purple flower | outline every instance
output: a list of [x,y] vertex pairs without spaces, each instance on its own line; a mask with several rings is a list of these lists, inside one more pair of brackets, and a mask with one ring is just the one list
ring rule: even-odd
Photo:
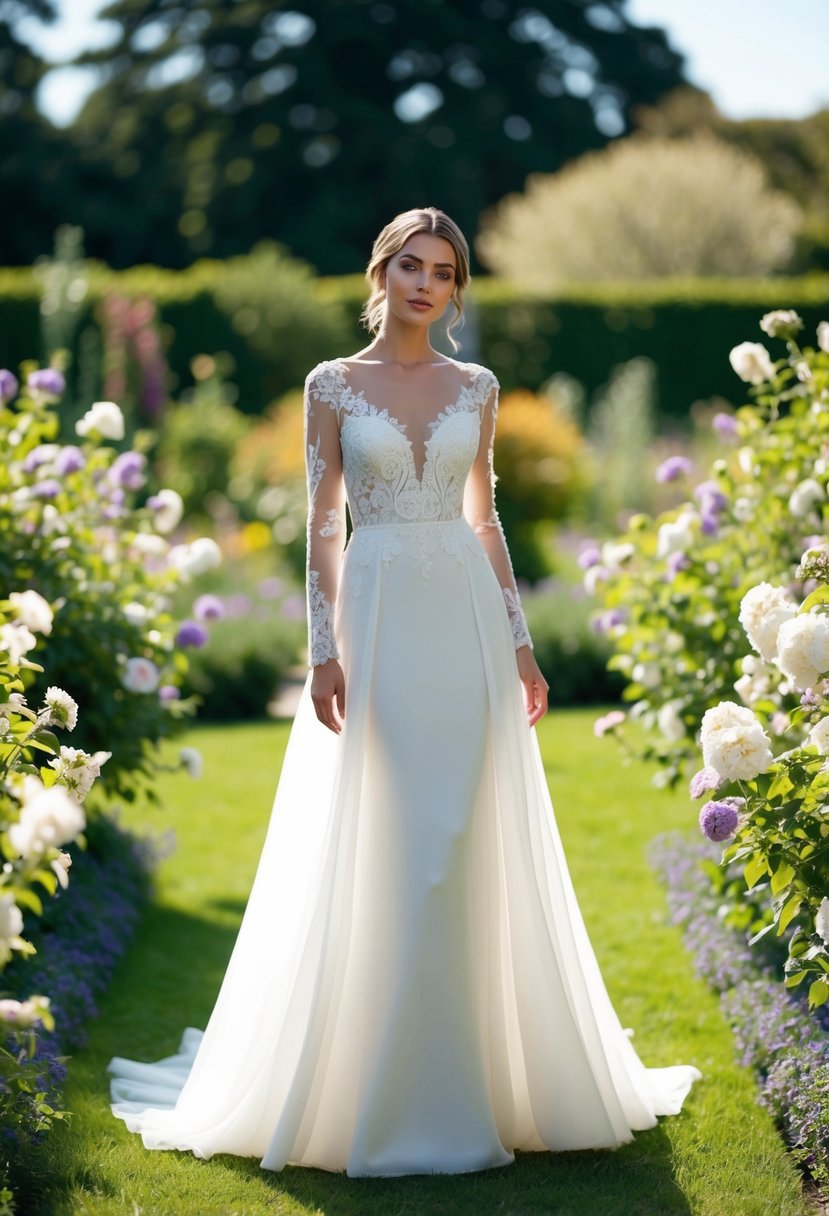
[[259,594],[262,598],[269,599],[278,598],[284,590],[284,580],[276,576],[270,576],[261,580],[258,587]]
[[55,445],[47,444],[39,444],[28,452],[23,461],[21,466],[24,473],[30,474],[36,471],[41,465],[46,463],[51,460],[55,452]]
[[666,563],[667,571],[670,579],[674,578],[679,571],[688,568],[692,563],[685,553],[678,551],[674,551],[667,556]]
[[706,766],[692,776],[689,786],[690,796],[695,799],[701,797],[707,792],[715,790],[722,783],[722,778],[718,771],[711,766]]
[[820,697],[811,688],[807,688],[802,694],[800,698],[800,703],[803,708],[814,708],[820,704]]
[[723,510],[729,501],[716,481],[708,480],[697,485],[693,491],[694,496],[700,502],[702,511],[708,510],[715,512]]
[[176,685],[165,684],[160,686],[158,691],[159,699],[164,703],[179,699],[181,695],[180,690]]
[[203,646],[206,642],[208,637],[207,632],[197,621],[185,620],[180,625],[176,635],[176,645],[183,647],[192,647],[197,648]]
[[601,614],[594,620],[593,625],[594,631],[600,634],[606,634],[612,628],[622,623],[624,619],[623,613],[618,609],[614,608],[608,610]]
[[249,597],[243,593],[237,593],[227,598],[224,606],[226,615],[234,617],[245,616],[250,612],[251,604]]
[[56,472],[62,476],[68,475],[84,468],[86,464],[86,458],[79,447],[72,445],[65,445],[59,452],[55,458],[54,464]]
[[598,564],[601,560],[601,553],[599,548],[595,543],[591,542],[578,554],[577,560],[579,565],[582,569],[587,569]]
[[704,505],[700,514],[701,526],[701,532],[706,535],[716,535],[719,525],[719,516],[715,510],[711,509]]
[[146,459],[142,454],[134,451],[125,451],[118,456],[108,470],[108,479],[114,483],[132,490],[140,489],[146,480],[143,471]]
[[35,484],[32,488],[32,494],[37,497],[46,498],[55,498],[62,491],[61,483],[52,477]]
[[738,810],[734,803],[741,800],[729,798],[717,801],[711,800],[705,803],[699,812],[699,825],[704,835],[713,841],[718,842],[724,841],[734,834],[739,820]]
[[691,461],[683,456],[671,456],[664,460],[658,467],[655,474],[657,481],[663,483],[677,480],[680,476],[688,474],[692,467]]
[[719,435],[725,438],[730,438],[736,436],[738,432],[738,426],[736,418],[732,415],[722,412],[717,412],[712,419],[712,427]]
[[197,598],[193,605],[193,610],[197,619],[202,620],[221,619],[224,615],[224,606],[220,598],[213,594],[204,594]]
[[49,397],[60,397],[65,390],[65,380],[61,372],[53,368],[47,368],[31,372],[27,378],[27,387],[34,393]]
[[10,400],[17,394],[19,386],[18,380],[8,369],[2,368],[0,371],[0,404]]

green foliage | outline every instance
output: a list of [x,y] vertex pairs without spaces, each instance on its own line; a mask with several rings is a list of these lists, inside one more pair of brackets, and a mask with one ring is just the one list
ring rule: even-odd
[[703,132],[686,139],[662,139],[638,134],[566,165],[555,174],[531,174],[524,194],[507,195],[485,220],[476,245],[487,266],[533,289],[546,291],[569,283],[647,279],[678,275],[762,275],[789,264],[802,213],[790,195],[768,189],[761,161]]
[[[42,641],[42,660],[50,679],[85,707],[78,731],[77,745],[93,752],[104,748],[113,753],[101,782],[109,791],[130,799],[142,783],[151,797],[154,774],[153,749],[159,740],[179,731],[183,715],[194,710],[192,701],[161,701],[157,689],[161,684],[179,686],[188,661],[176,642],[177,622],[169,610],[168,598],[188,576],[194,562],[190,548],[183,545],[169,562],[170,543],[161,535],[162,513],[146,505],[138,509],[130,503],[143,481],[141,452],[121,454],[101,441],[103,432],[94,427],[80,446],[55,443],[58,429],[53,403],[60,395],[34,391],[28,380],[18,401],[0,409],[0,585],[8,592],[34,589],[53,607],[55,623]],[[114,404],[101,426],[122,434],[123,418]],[[213,542],[203,541],[202,561],[220,556]],[[43,679],[26,682],[43,695]],[[123,459],[132,460],[132,474],[127,476]],[[60,464],[69,455],[73,461],[65,468]],[[35,369],[24,364],[24,378]]]
[[829,414],[823,404],[829,356],[812,346],[801,349],[791,337],[788,357],[766,365],[771,375],[750,389],[755,405],[741,407],[736,418],[738,437],[694,492],[693,499],[652,519],[644,514],[633,517],[626,532],[604,547],[586,576],[587,585],[597,593],[605,611],[617,610],[624,618],[608,631],[614,643],[613,667],[626,675],[625,698],[654,737],[642,754],[663,764],[662,780],[674,784],[687,762],[697,759],[696,734],[703,713],[732,691],[740,674],[754,681],[743,691],[765,723],[786,703],[776,695],[781,676],[755,659],[740,665],[748,647],[739,616],[744,594],[765,579],[791,578],[808,536],[818,526],[817,503],[798,515],[792,494],[813,472],[815,457],[829,435]]
[[284,677],[287,669],[294,662],[305,638],[305,621],[284,620],[275,612],[268,618],[222,619],[212,624],[208,644],[192,655],[185,685],[186,690],[199,695],[201,701],[199,719],[224,721],[262,718]]
[[589,518],[610,527],[615,525],[621,511],[640,499],[643,465],[643,458],[653,437],[655,368],[650,360],[639,358],[613,369],[609,383],[598,395],[591,410],[588,437],[592,447],[597,468],[591,488]]
[[541,591],[523,594],[522,599],[534,648],[534,656],[549,685],[549,699],[551,707],[606,704],[617,700],[625,683],[617,672],[607,670],[610,648],[606,640],[589,627],[589,603],[573,598],[571,588],[563,586],[555,592]]

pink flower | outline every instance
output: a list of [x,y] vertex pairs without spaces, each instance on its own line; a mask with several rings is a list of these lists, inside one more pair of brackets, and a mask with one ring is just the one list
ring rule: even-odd
[[593,729],[595,737],[602,737],[608,732],[613,730],[624,722],[626,716],[623,711],[614,710],[601,717],[597,718],[594,723]]

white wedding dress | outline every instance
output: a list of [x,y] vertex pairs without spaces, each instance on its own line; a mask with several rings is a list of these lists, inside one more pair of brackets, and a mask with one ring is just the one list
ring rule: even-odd
[[[177,1054],[148,1064],[117,1057],[110,1061],[112,1111],[152,1149],[184,1149],[206,1159],[217,1152],[256,1157],[268,1171],[296,1163],[361,1176],[467,1172],[509,1164],[516,1151],[614,1149],[665,1115],[677,1114],[699,1070],[692,1065],[645,1068],[611,1005],[574,893],[547,786],[535,730],[528,727],[514,649],[530,641],[494,499],[493,447],[499,387],[493,372],[478,364],[453,361],[457,396],[438,413],[426,402],[407,422],[352,387],[355,365],[334,359],[317,365],[306,380],[305,409],[309,507],[308,540],[309,663],[339,657],[346,680],[346,720],[339,736],[316,720],[308,676],[287,747],[264,848],[238,937],[207,1029],[185,1028]],[[346,548],[346,494],[353,530]]]

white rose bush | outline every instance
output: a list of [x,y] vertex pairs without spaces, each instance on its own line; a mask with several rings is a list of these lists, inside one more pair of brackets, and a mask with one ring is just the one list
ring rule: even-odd
[[[713,420],[727,447],[687,502],[655,519],[637,515],[620,541],[634,550],[619,568],[603,560],[606,546],[590,545],[581,557],[591,587],[603,605],[597,623],[615,644],[610,664],[627,675],[628,715],[644,725],[646,741],[637,754],[659,762],[655,785],[674,785],[691,771],[690,796],[702,800],[699,828],[710,840],[724,844],[719,873],[740,866],[743,882],[721,884],[722,915],[731,926],[749,931],[751,945],[775,931],[788,952],[783,968],[788,989],[806,985],[810,1009],[829,1001],[829,871],[829,498],[829,323],[820,323],[815,345],[799,344],[802,320],[790,309],[764,315],[760,327],[769,338],[786,343],[786,356],[776,359],[762,343],[743,343],[731,351],[732,365],[754,402]],[[621,722],[610,731],[634,754]],[[689,469],[676,465],[671,478],[686,477]]]

